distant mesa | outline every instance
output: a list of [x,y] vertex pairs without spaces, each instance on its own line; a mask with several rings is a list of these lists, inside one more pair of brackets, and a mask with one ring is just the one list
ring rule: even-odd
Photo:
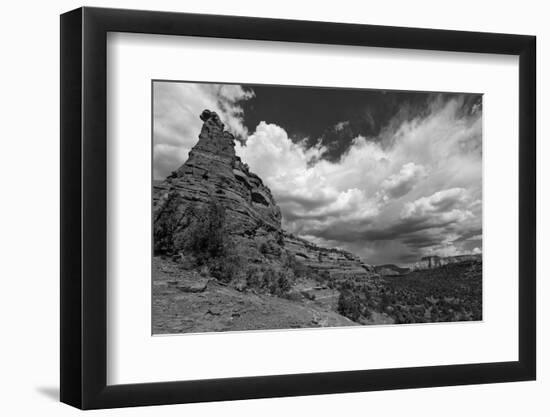
[[419,261],[415,263],[410,267],[402,267],[392,264],[375,265],[374,269],[376,273],[383,277],[402,276],[406,275],[414,271],[422,271],[435,269],[454,264],[465,262],[469,262],[482,263],[482,254],[471,254],[469,255],[462,255],[443,257],[435,255],[422,257]]
[[437,268],[447,265],[452,264],[469,261],[478,262],[482,261],[482,254],[470,254],[468,255],[462,255],[442,257],[438,256],[426,256],[424,257],[413,265],[412,270],[425,270]]

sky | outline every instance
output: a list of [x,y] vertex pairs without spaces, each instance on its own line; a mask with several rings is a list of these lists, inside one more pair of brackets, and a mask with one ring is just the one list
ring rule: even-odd
[[197,143],[202,123],[198,116],[205,109],[216,111],[228,129],[237,137],[236,152],[271,190],[281,209],[284,229],[319,245],[344,249],[354,253],[370,264],[386,264],[409,265],[428,255],[449,256],[482,252],[482,94],[475,94],[253,85],[217,84],[155,81],[153,88],[153,179],[163,179],[186,161],[189,150]]

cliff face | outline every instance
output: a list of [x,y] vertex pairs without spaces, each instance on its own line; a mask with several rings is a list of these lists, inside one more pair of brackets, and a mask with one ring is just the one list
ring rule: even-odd
[[411,268],[405,268],[392,264],[385,264],[383,265],[376,265],[374,268],[376,272],[382,276],[397,276],[405,274],[409,272]]
[[445,257],[433,256],[428,256],[424,257],[412,267],[413,270],[423,270],[432,269],[451,264],[469,261],[482,262],[482,255],[478,254],[473,255],[462,255]]
[[204,122],[198,142],[190,152],[188,159],[178,170],[173,172],[163,183],[155,186],[154,199],[154,212],[161,210],[169,192],[176,191],[187,204],[199,205],[208,203],[213,197],[222,204],[225,209],[230,233],[253,234],[259,228],[277,232],[281,227],[281,213],[270,192],[259,177],[249,171],[247,166],[235,154],[233,135],[224,130],[224,126],[216,113],[205,110],[200,117]]
[[185,224],[186,209],[190,207],[201,210],[214,200],[224,207],[226,230],[235,243],[244,251],[251,262],[261,262],[267,254],[273,261],[281,253],[290,254],[307,266],[319,272],[326,271],[331,278],[360,277],[368,277],[374,274],[374,270],[352,254],[344,251],[322,248],[284,232],[281,227],[281,213],[269,189],[258,176],[251,172],[235,153],[234,135],[224,130],[224,125],[216,113],[206,110],[199,116],[204,121],[198,142],[190,152],[187,161],[164,181],[153,185],[153,214],[155,223],[168,214],[179,224]]
[[362,262],[360,258],[349,252],[341,250],[324,248],[285,232],[284,235],[284,246],[290,252],[300,261],[305,265],[319,273],[328,274],[332,279],[361,278],[371,277],[375,275],[374,267]]

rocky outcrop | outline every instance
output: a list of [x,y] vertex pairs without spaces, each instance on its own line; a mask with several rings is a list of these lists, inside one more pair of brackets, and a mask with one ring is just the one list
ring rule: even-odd
[[252,173],[235,153],[235,140],[233,135],[224,129],[224,125],[216,113],[205,110],[200,116],[204,123],[197,143],[189,153],[187,161],[163,181],[153,185],[153,210],[156,223],[168,209],[174,196],[178,197],[176,207],[170,207],[173,212],[170,217],[183,219],[179,223],[185,224],[186,209],[192,207],[199,211],[206,210],[209,203],[214,200],[222,206],[224,210],[226,228],[224,232],[229,234],[236,243],[244,248],[249,258],[259,258],[258,247],[261,241],[281,241],[281,213],[269,190],[258,176]]
[[230,233],[252,234],[260,228],[271,231],[281,230],[281,213],[269,190],[258,176],[250,172],[248,168],[235,153],[234,135],[224,130],[224,126],[216,113],[205,110],[200,116],[204,123],[197,143],[189,153],[187,161],[163,182],[154,187],[154,209],[155,215],[160,210],[171,192],[176,191],[188,204],[199,205],[207,203],[214,198],[222,204],[225,209]]
[[453,264],[463,262],[482,262],[482,254],[473,254],[471,255],[462,255],[445,257],[435,256],[428,256],[421,258],[421,260],[413,265],[412,270],[424,270],[438,268],[449,264]]
[[398,276],[403,275],[409,272],[410,270],[409,268],[405,268],[392,264],[386,264],[382,265],[377,265],[374,267],[376,272],[382,276]]
[[349,252],[332,248],[324,248],[313,244],[305,240],[285,232],[284,235],[284,245],[287,250],[294,255],[296,259],[308,267],[321,274],[326,274],[332,279],[340,280],[350,278],[369,278],[375,275],[376,273],[373,267],[361,261],[359,257]]
[[338,279],[348,277],[368,277],[374,275],[374,270],[351,253],[339,250],[322,248],[285,232],[281,229],[281,213],[268,187],[264,185],[260,177],[250,171],[248,167],[235,153],[235,137],[224,129],[224,125],[216,113],[206,110],[199,116],[204,123],[197,143],[189,153],[187,161],[163,181],[153,185],[153,208],[155,225],[168,214],[179,226],[186,224],[186,210],[190,207],[200,210],[214,200],[224,207],[226,230],[241,253],[246,253],[249,262],[262,262],[267,256],[273,263],[283,254],[290,254],[305,265],[319,272],[325,272],[332,278]]

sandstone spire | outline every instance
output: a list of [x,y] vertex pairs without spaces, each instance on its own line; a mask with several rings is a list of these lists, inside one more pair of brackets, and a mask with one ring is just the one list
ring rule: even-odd
[[253,239],[259,236],[281,233],[281,213],[270,191],[258,176],[252,173],[235,153],[235,140],[233,135],[224,129],[224,125],[216,113],[205,109],[200,116],[203,123],[198,142],[189,153],[187,161],[161,184],[155,187],[154,210],[155,218],[161,214],[170,195],[176,192],[180,200],[178,211],[182,216],[187,206],[202,206],[215,199],[224,207],[228,233]]

